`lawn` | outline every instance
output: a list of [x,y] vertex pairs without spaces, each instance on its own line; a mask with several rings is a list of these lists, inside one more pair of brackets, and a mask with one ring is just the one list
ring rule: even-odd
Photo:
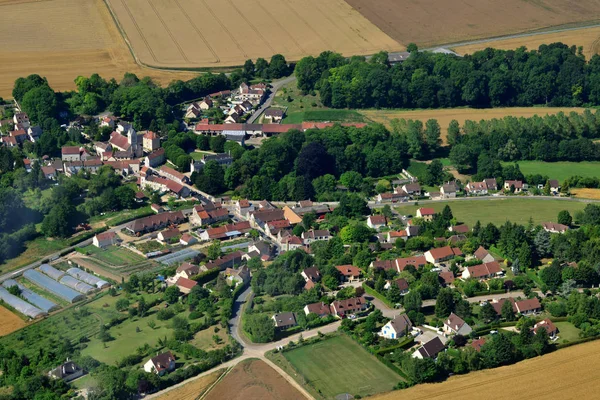
[[112,265],[116,266],[132,264],[145,260],[145,258],[125,248],[116,246],[111,246],[106,249],[100,249],[92,245],[90,245],[81,249],[85,254],[89,254],[98,259]]
[[576,328],[572,323],[565,321],[563,322],[554,322],[555,326],[558,328],[559,332],[558,334],[559,338],[557,342],[562,343],[567,342],[571,342],[579,339],[580,329]]
[[402,378],[378,360],[350,338],[344,335],[340,335],[322,342],[301,347],[284,353],[285,357],[302,376],[306,379],[307,383],[326,398],[331,399],[340,394],[347,393],[364,397],[377,393],[391,390]]
[[555,221],[560,210],[567,210],[572,214],[585,208],[586,203],[563,200],[532,198],[521,198],[499,199],[490,197],[477,199],[452,201],[443,201],[416,206],[412,205],[401,206],[396,208],[400,213],[415,216],[417,208],[424,207],[432,208],[439,213],[448,204],[451,208],[454,216],[460,222],[467,223],[471,228],[478,220],[483,224],[492,223],[498,225],[504,224],[507,220],[516,223],[526,225],[531,217],[535,224],[550,221]]
[[203,160],[201,159],[206,155],[214,155],[215,153],[200,151],[195,151],[190,153],[189,152],[189,156],[194,160],[197,161]]
[[600,177],[600,162],[589,162],[585,161],[579,162],[554,162],[532,161],[519,161],[518,164],[522,173],[525,175],[536,174],[547,176],[551,179],[556,179],[562,183],[566,179],[572,176],[578,175],[584,177]]
[[[218,328],[218,332],[214,333],[215,327],[211,327],[200,331],[196,333],[190,343],[196,347],[205,351],[220,349],[226,346],[229,341],[229,337],[226,330],[222,328]],[[218,345],[213,338],[215,335],[219,337],[220,341]]]
[[325,110],[308,110],[288,113],[283,122],[297,124],[307,121],[328,122],[366,122],[365,118],[357,112],[352,110],[340,110],[329,109]]

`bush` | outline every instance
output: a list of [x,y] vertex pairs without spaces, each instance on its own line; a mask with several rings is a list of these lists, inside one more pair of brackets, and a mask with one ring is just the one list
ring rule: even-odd
[[157,319],[163,321],[168,320],[174,316],[175,315],[172,309],[168,308],[164,308],[164,309],[159,310],[157,314]]
[[194,320],[198,319],[202,317],[204,313],[199,311],[194,311],[190,313],[188,317],[190,320]]

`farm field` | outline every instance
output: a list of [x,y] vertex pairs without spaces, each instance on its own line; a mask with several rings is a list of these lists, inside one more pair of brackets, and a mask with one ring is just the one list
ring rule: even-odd
[[219,400],[224,399],[235,400],[259,399],[264,400],[277,400],[281,399],[292,400],[305,400],[304,396],[271,367],[263,361],[254,359],[241,361],[203,398],[207,400]]
[[225,372],[225,370],[221,369],[213,373],[194,380],[178,388],[171,390],[157,398],[159,400],[195,400],[202,396]]
[[8,309],[0,305],[0,336],[4,336],[9,334],[22,328],[26,325],[26,322],[23,320],[16,314],[12,312]]
[[[401,2],[394,0],[382,0],[375,2],[368,0],[347,0],[345,1],[398,42],[405,44],[413,42],[422,47],[537,30],[548,27],[593,21],[600,13],[600,3],[592,0],[539,0],[533,1],[511,0],[500,2],[489,0],[445,0],[427,0],[415,2]],[[452,18],[448,17],[448,11],[452,10]]]
[[561,42],[570,46],[574,45],[578,47],[582,45],[584,54],[588,60],[600,51],[600,27],[595,27],[552,33],[544,33],[526,37],[494,40],[489,42],[454,47],[451,49],[460,54],[471,54],[476,51],[482,50],[489,47],[504,50],[512,50],[524,46],[530,50],[537,49],[540,45]]
[[555,221],[560,210],[567,210],[572,214],[585,208],[587,203],[564,200],[546,200],[537,198],[524,198],[496,199],[489,197],[479,200],[442,201],[424,204],[418,206],[410,205],[400,206],[396,208],[401,214],[415,215],[417,209],[421,207],[429,207],[439,212],[443,209],[445,205],[449,205],[455,218],[471,227],[479,220],[483,224],[492,223],[498,225],[502,225],[508,220],[514,223],[527,224],[531,216],[535,224],[550,221]]
[[391,390],[401,380],[400,376],[379,361],[350,338],[344,335],[340,335],[322,342],[301,347],[284,353],[285,358],[291,363],[294,368],[305,380],[306,384],[311,386],[326,399],[332,399],[340,394],[347,393],[364,396]]
[[417,385],[408,389],[388,393],[369,398],[373,400],[396,400],[409,399],[413,400],[446,399],[450,396],[465,400],[477,400],[485,398],[485,394],[493,394],[494,400],[505,400],[541,398],[546,394],[551,393],[556,399],[575,399],[590,398],[590,393],[594,393],[600,390],[600,381],[597,377],[597,370],[600,366],[600,340],[587,343],[579,344],[539,357],[523,361],[513,365],[487,370],[474,372],[464,375],[451,377],[443,383]]
[[99,260],[114,266],[119,266],[136,263],[145,260],[145,258],[125,248],[117,246],[111,246],[105,249],[100,249],[93,245],[89,245],[81,249],[82,251],[91,255]]
[[588,162],[584,161],[580,162],[554,162],[532,161],[517,161],[521,171],[524,175],[535,174],[545,175],[562,183],[566,179],[576,175],[584,177],[600,177],[600,162]]
[[575,197],[587,199],[600,200],[600,189],[578,188],[574,188],[576,189],[570,189],[571,192]]
[[186,72],[170,72],[143,68],[136,64],[125,42],[119,32],[107,8],[101,0],[3,0],[0,3],[0,57],[3,61],[0,67],[0,97],[11,97],[14,81],[19,77],[35,74],[47,77],[53,89],[62,91],[75,89],[74,79],[79,75],[88,76],[96,72],[105,78],[115,78],[118,82],[127,71],[141,76],[150,76],[157,82],[164,85],[175,79],[190,79],[197,74]]
[[249,0],[170,0],[166,1],[148,0],[106,0],[139,61],[145,65],[163,67],[192,68],[242,65],[246,59],[262,57],[268,59],[274,54],[281,53],[289,60],[297,60],[307,55],[316,55],[325,50],[333,50],[346,55],[375,53],[381,50],[396,51],[405,48],[392,39],[342,0]]
[[540,107],[508,107],[504,108],[480,109],[461,108],[432,110],[427,109],[421,110],[361,110],[360,113],[373,122],[378,122],[390,127],[390,122],[394,119],[405,119],[420,120],[424,123],[429,119],[436,119],[440,125],[442,141],[446,142],[447,129],[451,121],[454,119],[462,126],[466,120],[480,121],[481,120],[489,120],[497,118],[503,118],[507,116],[522,117],[531,117],[537,115],[542,116],[556,114],[560,112],[569,113],[573,111],[581,113],[586,109],[582,108]]

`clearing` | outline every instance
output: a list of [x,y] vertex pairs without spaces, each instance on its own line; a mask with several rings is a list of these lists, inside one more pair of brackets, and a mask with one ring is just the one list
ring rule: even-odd
[[332,50],[346,55],[375,53],[381,50],[396,51],[405,48],[392,39],[342,0],[170,0],[166,1],[148,0],[106,0],[108,4],[138,59],[144,65],[162,67],[189,68],[231,66],[242,65],[246,59],[269,58],[276,53],[282,54],[289,60],[297,60],[308,55],[316,55],[325,50]]
[[[532,161],[517,161],[521,171],[524,175],[537,174],[548,176],[551,179],[557,179],[561,183],[568,178],[576,175],[584,177],[596,177],[600,176],[600,162],[590,162],[586,161],[578,162],[554,162]],[[504,164],[513,164],[513,162]]]
[[372,400],[397,400],[406,399],[417,400],[446,399],[450,396],[463,400],[477,400],[482,398],[484,393],[493,394],[494,400],[505,400],[542,398],[544,393],[552,393],[553,398],[562,399],[577,399],[590,398],[590,393],[594,393],[600,390],[600,381],[597,377],[597,371],[600,366],[600,341],[594,341],[559,350],[553,353],[520,362],[514,365],[470,373],[466,375],[452,377],[442,383],[418,385],[412,388],[376,396]]
[[26,322],[17,315],[6,308],[0,305],[0,336],[7,335],[22,328],[26,325]]
[[508,50],[512,50],[524,46],[530,50],[537,49],[540,45],[561,42],[570,46],[574,45],[578,47],[582,45],[584,54],[588,60],[594,55],[599,53],[600,49],[600,27],[594,27],[592,28],[584,28],[560,32],[539,34],[531,36],[517,38],[493,40],[489,42],[454,47],[451,49],[460,54],[471,54],[476,51],[482,50],[489,47],[497,49]]
[[549,27],[577,23],[591,22],[600,14],[600,3],[592,0],[537,0],[533,1],[509,0],[500,2],[492,0],[428,0],[414,1],[380,0],[375,2],[370,0],[345,0],[353,7],[398,42],[406,44],[413,42],[422,47],[534,31]]
[[445,109],[403,110],[361,110],[360,113],[373,122],[378,122],[390,127],[390,123],[392,119],[420,120],[424,123],[429,119],[436,119],[440,125],[442,139],[445,143],[447,132],[447,128],[452,120],[457,120],[462,128],[466,120],[478,121],[483,120],[499,119],[507,116],[522,117],[530,118],[536,115],[540,116],[556,114],[560,112],[567,114],[573,111],[583,114],[584,108],[538,107],[508,107],[504,108],[478,109],[465,108]]
[[347,393],[354,395],[366,396],[391,390],[402,378],[389,368],[380,362],[357,343],[347,336],[340,335],[315,344],[311,344],[283,353],[283,355],[297,373],[301,375],[302,383],[312,389],[311,394],[320,394],[322,398],[331,399],[340,394]]
[[263,400],[277,400],[281,399],[292,400],[305,400],[304,396],[276,371],[263,361],[254,359],[249,360],[245,360],[236,365],[204,398],[207,400],[219,400],[223,399],[234,400],[260,399]]
[[157,400],[195,400],[199,398],[225,373],[225,369],[221,369],[210,374],[194,380],[178,388],[171,390],[157,398]]
[[38,74],[47,78],[53,89],[61,91],[76,89],[74,81],[77,76],[89,76],[96,72],[106,79],[115,78],[118,82],[127,71],[142,76],[151,76],[157,83],[166,84],[175,79],[189,80],[197,74],[186,72],[170,72],[143,68],[136,64],[125,42],[119,32],[103,0],[0,0],[0,57],[3,61],[0,67],[0,96],[11,97],[14,81],[19,77],[24,77],[30,74]]
[[571,192],[575,197],[587,199],[600,200],[600,189],[578,188],[574,188],[576,189],[570,189]]
[[482,224],[492,223],[499,226],[503,224],[508,220],[514,223],[526,225],[531,217],[536,224],[549,221],[555,221],[560,210],[568,210],[572,215],[576,212],[585,209],[586,203],[566,200],[518,197],[512,198],[499,198],[487,197],[485,198],[451,201],[444,201],[422,204],[418,206],[410,205],[400,206],[396,208],[401,214],[414,215],[419,207],[430,207],[439,212],[443,209],[445,205],[449,205],[453,213],[454,217],[472,227],[478,219]]

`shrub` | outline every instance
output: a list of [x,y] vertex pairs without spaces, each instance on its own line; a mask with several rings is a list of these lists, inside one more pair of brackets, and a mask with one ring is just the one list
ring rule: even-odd
[[167,320],[173,317],[174,315],[174,311],[169,308],[166,308],[159,310],[157,314],[157,319],[163,321]]

